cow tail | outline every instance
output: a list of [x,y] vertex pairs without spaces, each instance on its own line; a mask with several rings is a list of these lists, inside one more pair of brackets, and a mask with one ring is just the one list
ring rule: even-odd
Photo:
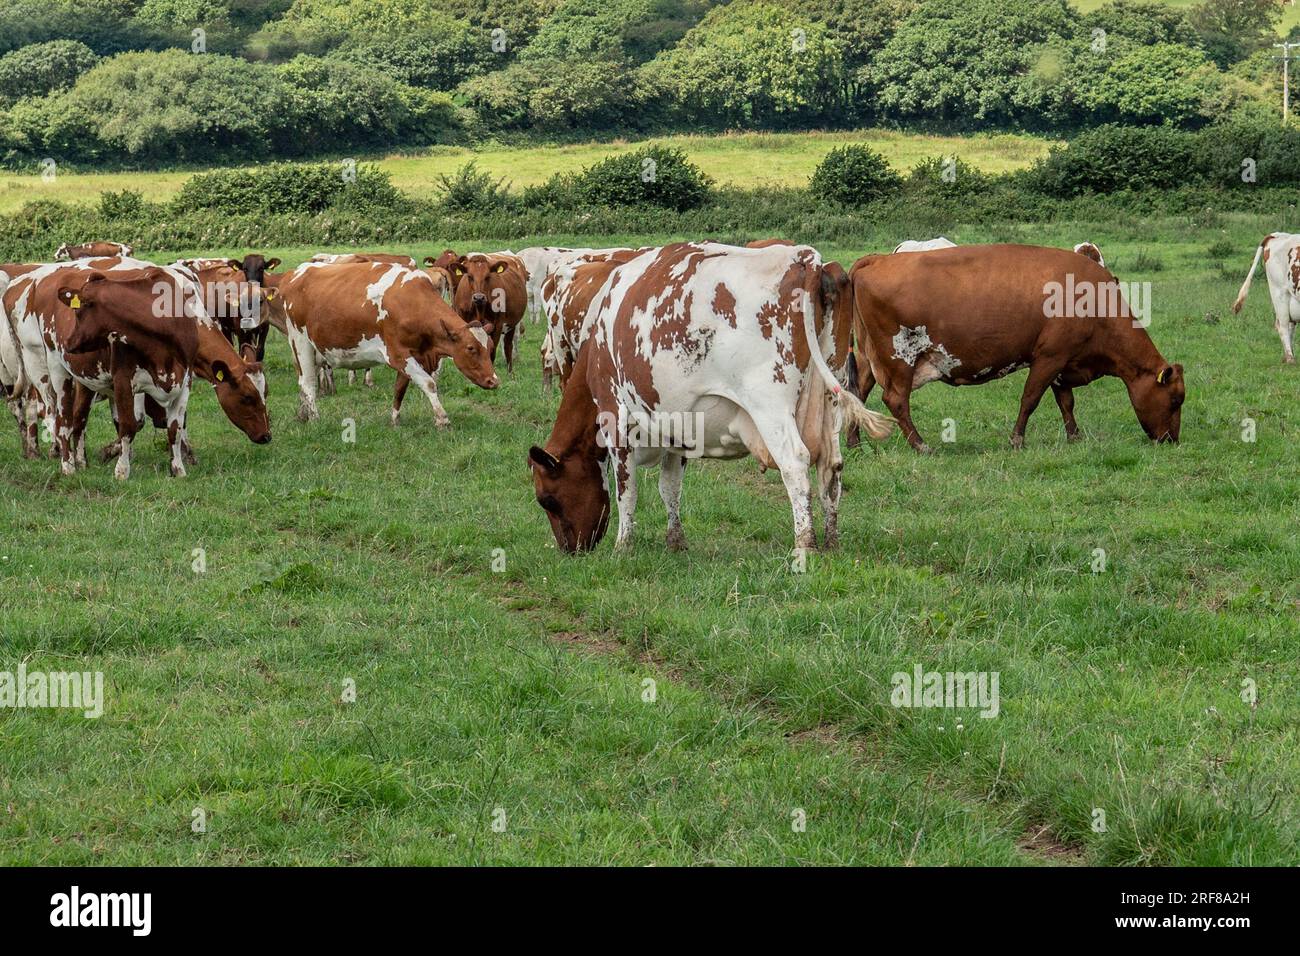
[[857,396],[843,388],[829,367],[822,352],[815,326],[815,306],[812,295],[806,293],[803,298],[803,314],[804,330],[812,362],[831,394],[838,399],[845,412],[842,423],[843,430],[855,424],[873,439],[882,440],[891,434],[896,423],[892,418],[868,409]]
[[1233,313],[1239,313],[1244,303],[1267,241],[1267,237],[1258,247],[1252,265],[1235,301],[1232,307]]

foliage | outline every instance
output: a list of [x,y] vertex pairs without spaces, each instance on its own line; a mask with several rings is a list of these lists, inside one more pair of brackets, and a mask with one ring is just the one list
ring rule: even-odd
[[897,188],[901,179],[878,153],[863,145],[851,145],[832,149],[818,166],[809,182],[809,190],[815,198],[842,205],[859,206],[881,198]]
[[589,58],[643,62],[675,44],[702,16],[708,5],[707,0],[565,0],[519,55],[523,60],[564,60],[576,58]]
[[0,104],[7,104],[27,96],[41,96],[71,87],[78,77],[93,67],[99,58],[86,44],[72,40],[55,40],[26,46],[0,57]]
[[355,193],[371,206],[400,206],[402,198],[387,174],[370,164],[350,165],[343,163],[300,164],[276,163],[254,169],[221,170],[197,175],[186,182],[173,204],[174,208],[185,210],[210,210],[229,215],[296,213],[315,213],[338,204],[349,194]]
[[504,178],[496,178],[478,168],[474,161],[470,161],[450,175],[446,174],[438,176],[438,183],[442,196],[442,204],[451,211],[489,211],[506,208],[512,201]]
[[634,205],[646,205],[681,211],[697,208],[708,200],[713,188],[713,181],[695,166],[680,149],[652,145],[628,153],[611,157],[583,170],[572,182],[572,194],[578,203],[590,206],[616,207]]
[[1064,147],[1056,148],[1033,168],[1032,177],[1038,189],[1052,196],[1067,197],[1090,193],[1109,193],[1122,190],[1138,191],[1167,189],[1185,185],[1195,174],[1197,154],[1194,137],[1167,127],[1128,127],[1108,125],[1085,132]]
[[1191,11],[1191,19],[1211,57],[1221,67],[1225,67],[1274,42],[1274,33],[1282,13],[1281,4],[1276,0],[1204,0]]

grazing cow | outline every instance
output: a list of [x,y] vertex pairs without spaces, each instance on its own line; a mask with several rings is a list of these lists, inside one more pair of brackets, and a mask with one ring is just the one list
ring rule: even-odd
[[[450,356],[465,376],[484,389],[494,389],[500,383],[491,365],[489,328],[478,322],[466,324],[439,295],[434,279],[423,270],[376,262],[308,263],[299,266],[276,286],[284,302],[287,335],[298,371],[301,400],[299,419],[307,421],[319,418],[316,402],[318,356],[337,368],[364,368],[387,364],[399,373],[399,381],[412,378],[428,397],[440,428],[450,422],[437,394],[437,371],[442,359]],[[395,392],[391,421],[396,426],[405,389]]]
[[558,414],[546,446],[529,449],[537,500],[545,511],[558,545],[567,552],[592,549],[605,533],[609,512],[607,466],[614,471],[619,514],[617,548],[630,544],[637,495],[636,466],[660,465],[660,489],[668,514],[668,546],[685,547],[678,506],[687,456],[735,459],[752,453],[763,467],[779,468],[791,502],[797,548],[815,547],[808,467],[817,465],[827,547],[836,545],[841,463],[838,435],[844,412],[876,437],[886,437],[892,423],[843,392],[830,367],[847,360],[849,329],[834,329],[829,306],[849,289],[846,276],[824,269],[817,251],[805,246],[752,249],[703,242],[679,243],[647,251],[611,270],[594,306],[595,319],[564,393]]
[[55,261],[65,261],[89,258],[124,257],[132,257],[134,253],[133,247],[127,244],[115,242],[93,242],[77,245],[61,244],[55,254]]
[[930,240],[920,241],[909,240],[902,242],[894,248],[893,253],[930,251],[955,247],[957,244],[941,236]]
[[1091,242],[1085,241],[1074,246],[1072,251],[1092,259],[1104,268],[1106,264],[1098,246]]
[[540,321],[544,318],[542,294],[542,287],[549,272],[554,268],[571,261],[585,254],[612,251],[610,250],[578,249],[558,247],[531,247],[522,250],[517,254],[528,274],[527,288],[528,302],[528,310],[534,322]]
[[590,324],[590,305],[611,271],[647,250],[615,249],[592,251],[560,263],[551,268],[541,289],[542,304],[547,323],[542,349],[543,385],[548,392],[555,376],[559,377],[562,387],[566,383]]
[[[46,406],[54,411],[54,431],[64,474],[72,474],[84,460],[84,426],[93,393],[113,396],[121,452],[115,472],[119,480],[129,477],[132,440],[139,426],[137,407],[146,396],[155,400],[162,409],[168,432],[173,476],[184,476],[185,416],[198,341],[198,317],[204,312],[198,286],[179,271],[114,259],[45,265],[12,281],[4,297],[6,312],[22,347],[25,375],[39,383]],[[91,264],[111,261],[115,267],[102,272]]]
[[1011,440],[1014,447],[1022,447],[1026,423],[1047,388],[1052,388],[1071,440],[1079,435],[1073,412],[1073,389],[1104,375],[1123,379],[1140,424],[1153,441],[1177,441],[1185,392],[1182,366],[1167,364],[1145,330],[1134,318],[1114,276],[1096,263],[1067,250],[1019,245],[987,245],[935,250],[923,256],[864,256],[851,269],[856,308],[855,343],[858,397],[864,398],[879,381],[886,403],[916,451],[929,451],[910,419],[910,393],[933,380],[953,385],[983,384],[1028,366],[1029,371]]
[[374,262],[403,265],[409,268],[417,268],[417,263],[413,257],[399,254],[373,253],[349,253],[339,254],[317,253],[312,256],[306,261],[321,263]]
[[1240,313],[1261,259],[1265,261],[1265,271],[1275,318],[1275,328],[1282,344],[1285,364],[1294,364],[1293,339],[1295,327],[1300,318],[1300,234],[1272,233],[1264,238],[1258,247],[1249,272],[1232,307],[1233,313]]
[[39,423],[44,414],[44,408],[35,385],[26,376],[22,360],[22,350],[15,330],[8,321],[3,296],[14,279],[39,267],[33,264],[2,264],[0,268],[0,391],[16,420],[20,432],[23,458],[35,458],[39,456]]

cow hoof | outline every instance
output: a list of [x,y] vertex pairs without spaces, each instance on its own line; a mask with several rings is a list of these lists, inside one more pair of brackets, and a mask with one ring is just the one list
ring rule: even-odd
[[920,454],[925,455],[929,455],[933,453],[933,449],[924,442],[921,442],[915,446],[915,450]]
[[1024,440],[1023,436],[1013,435],[1010,440],[1010,443],[1013,449],[1018,450],[1022,450],[1024,446]]
[[1072,432],[1067,432],[1067,442],[1073,443],[1082,440],[1083,437],[1080,431],[1074,431]]
[[297,417],[300,422],[307,423],[316,421],[319,417],[319,413],[313,408],[302,406],[297,413]]
[[1284,359],[1283,364],[1296,364],[1296,360],[1293,356],[1289,356]]
[[65,461],[61,463],[61,473],[65,476],[73,476],[76,472],[76,468],[74,462]]
[[119,481],[126,481],[130,475],[130,467],[119,464],[114,471],[115,478]]
[[183,464],[178,464],[171,467],[171,476],[174,478],[182,478],[187,476],[186,470]]
[[451,425],[450,419],[444,417],[436,420],[436,426],[440,429],[448,429]]
[[398,427],[400,420],[400,414],[395,410],[390,413],[390,427]]
[[824,536],[823,551],[835,551],[839,549],[839,543],[838,532],[827,531]]
[[683,533],[679,531],[675,532],[669,532],[666,538],[666,544],[669,550],[676,552],[684,552],[688,550],[687,542]]

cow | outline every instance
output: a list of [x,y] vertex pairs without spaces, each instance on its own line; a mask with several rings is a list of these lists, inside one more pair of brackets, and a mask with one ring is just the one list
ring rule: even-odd
[[35,264],[2,264],[0,268],[0,393],[16,419],[20,433],[23,458],[36,458],[39,454],[39,422],[45,416],[38,389],[26,376],[22,360],[22,350],[15,331],[9,324],[4,304],[4,295],[13,280],[37,268]]
[[[450,357],[469,380],[488,390],[500,385],[491,363],[491,328],[479,322],[467,323],[441,298],[434,280],[427,272],[397,264],[370,262],[324,263],[304,263],[277,284],[286,317],[286,330],[298,373],[301,401],[299,418],[304,421],[317,420],[317,371],[319,356],[336,368],[364,368],[387,364],[399,373],[399,381],[413,379],[430,400],[438,426],[445,428],[450,422],[437,394],[437,370],[443,358]],[[405,389],[395,390],[390,422],[397,426]]]
[[498,344],[504,339],[504,353],[508,371],[513,372],[516,332],[527,308],[527,290],[528,274],[521,260],[511,253],[469,253],[458,257],[448,268],[453,282],[452,305],[467,323],[479,322],[484,328],[491,328],[491,358],[495,363]]
[[1084,256],[1093,260],[1104,268],[1106,265],[1104,258],[1098,246],[1089,241],[1085,241],[1078,244],[1073,247],[1074,252]]
[[1284,364],[1294,364],[1293,337],[1296,325],[1300,320],[1300,234],[1279,233],[1267,235],[1259,245],[1250,269],[1232,306],[1232,312],[1239,314],[1244,304],[1257,269],[1262,257],[1275,319],[1275,329],[1282,344]]
[[84,460],[84,427],[94,393],[113,396],[120,452],[115,474],[124,481],[130,474],[132,440],[139,426],[137,409],[145,396],[154,399],[163,411],[171,452],[171,474],[184,477],[185,416],[198,340],[198,317],[203,311],[199,287],[177,270],[113,259],[114,268],[102,271],[92,265],[106,260],[86,260],[43,266],[12,281],[4,297],[5,311],[21,345],[26,376],[41,383],[45,406],[54,411],[54,431],[64,475],[72,474]]
[[123,243],[99,241],[77,245],[61,244],[55,254],[54,261],[67,261],[88,258],[123,257],[131,257],[135,254],[133,249],[130,245]]
[[892,253],[930,251],[954,247],[958,245],[945,237],[941,236],[930,240],[920,241],[910,240],[899,243],[894,249]]
[[537,501],[545,511],[558,546],[568,553],[593,549],[605,533],[609,514],[608,468],[614,472],[618,509],[617,549],[630,546],[637,494],[636,467],[659,464],[661,493],[668,513],[668,547],[686,547],[678,506],[687,456],[733,459],[753,454],[764,468],[778,467],[791,502],[797,548],[815,547],[808,468],[817,466],[827,547],[835,547],[842,468],[837,432],[845,421],[855,421],[876,438],[887,437],[893,424],[844,391],[831,370],[847,361],[849,328],[834,329],[833,301],[848,290],[847,276],[825,269],[816,250],[806,246],[749,249],[710,242],[686,242],[649,250],[610,271],[594,305],[595,320],[579,354],[545,447],[533,446],[528,453]]
[[865,399],[876,382],[882,386],[884,400],[914,450],[930,451],[910,419],[910,392],[934,380],[957,386],[983,384],[1023,368],[1030,368],[1010,442],[1016,449],[1023,446],[1026,423],[1047,388],[1052,388],[1071,441],[1080,436],[1073,412],[1073,389],[1104,375],[1122,378],[1139,421],[1151,440],[1177,442],[1185,387],[1182,365],[1168,365],[1124,299],[1115,276],[1095,262],[1067,250],[1021,245],[984,245],[930,251],[923,256],[868,255],[858,260],[851,269],[856,314],[854,344],[858,397]]
[[578,249],[559,247],[530,247],[522,250],[517,254],[528,274],[527,287],[528,311],[535,323],[544,318],[542,294],[542,287],[551,269],[572,261],[582,255],[610,250]]
[[542,346],[543,388],[549,392],[554,378],[559,377],[562,389],[568,378],[589,325],[591,303],[612,269],[631,260],[645,250],[614,249],[592,251],[560,263],[550,269],[541,290],[542,307],[548,323]]

